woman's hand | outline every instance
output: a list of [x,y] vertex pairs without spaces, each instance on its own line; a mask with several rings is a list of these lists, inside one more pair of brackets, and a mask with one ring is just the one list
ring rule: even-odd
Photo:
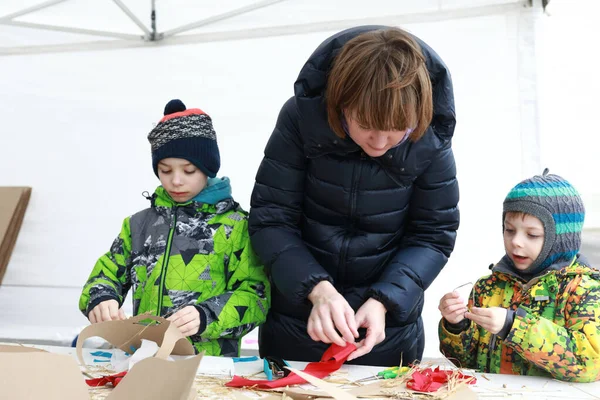
[[465,317],[471,320],[492,334],[498,334],[502,329],[506,320],[507,312],[507,308],[497,307],[483,308],[473,307],[470,312],[465,313]]
[[356,323],[359,327],[366,328],[367,331],[365,339],[357,343],[357,350],[350,354],[347,360],[349,361],[367,354],[372,350],[374,346],[382,342],[385,338],[385,315],[387,311],[384,305],[380,302],[370,297],[359,309],[356,314]]
[[193,306],[187,306],[171,315],[166,319],[176,326],[185,337],[194,335],[199,332],[200,326],[200,316],[198,310]]
[[456,324],[460,322],[465,318],[465,314],[468,310],[464,302],[460,297],[459,293],[455,291],[448,293],[444,295],[440,301],[438,308],[441,313],[443,318],[447,321],[452,324]]
[[126,319],[126,317],[123,310],[119,308],[119,303],[115,300],[107,300],[100,303],[91,310],[88,314],[88,319],[92,324],[102,322],[116,320],[122,320]]
[[[312,310],[308,320],[307,331],[312,340],[327,343],[335,343],[340,346],[345,346],[347,342],[353,343],[358,336],[357,327],[354,312],[344,297],[327,281],[322,281],[314,287],[308,297],[309,301],[313,304]],[[342,337],[336,332],[336,328],[341,333]]]

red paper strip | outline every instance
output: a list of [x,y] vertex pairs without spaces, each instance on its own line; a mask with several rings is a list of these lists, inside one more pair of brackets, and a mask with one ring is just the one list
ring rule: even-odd
[[[347,358],[357,347],[353,344],[349,343],[344,347],[333,344],[329,347],[323,355],[320,362],[310,362],[303,371],[304,372],[318,378],[323,378],[336,371],[340,368]],[[291,373],[286,377],[272,381],[266,380],[251,380],[238,376],[234,376],[232,380],[225,385],[229,387],[255,387],[263,389],[270,389],[288,386],[307,382],[295,373]]]
[[453,370],[440,370],[438,366],[434,369],[429,368],[421,370],[415,370],[412,374],[411,379],[407,381],[406,386],[410,389],[421,392],[435,392],[442,386],[447,383],[449,377],[453,377],[468,384],[476,384],[476,379],[474,376],[466,375],[457,372]]
[[88,386],[95,387],[104,386],[110,383],[115,387],[117,386],[120,381],[124,378],[128,371],[124,371],[116,374],[104,376],[100,378],[91,379],[87,379],[86,382]]

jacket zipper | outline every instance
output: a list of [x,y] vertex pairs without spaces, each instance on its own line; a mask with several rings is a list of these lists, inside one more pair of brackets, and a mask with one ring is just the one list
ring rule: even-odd
[[161,316],[161,312],[163,299],[163,293],[164,283],[166,276],[166,272],[168,265],[168,261],[170,257],[170,253],[172,242],[172,240],[176,224],[177,214],[177,206],[172,208],[173,214],[166,246],[165,255],[163,259],[162,268],[160,278],[160,284],[158,289],[159,291],[158,295],[157,316]]
[[[493,355],[493,353],[496,347],[496,333],[491,336],[490,342],[488,346],[488,355],[486,372],[491,373],[490,366],[491,368],[491,359]],[[497,373],[499,372],[494,372]]]
[[[349,218],[352,224],[354,224],[354,215],[356,208],[358,182],[360,178],[360,174],[362,167],[363,160],[365,159],[365,153],[361,152],[360,156],[360,160],[358,166],[354,165],[351,185],[350,200],[350,207]],[[346,258],[348,250],[350,240],[349,235],[346,235],[343,240],[339,258],[338,279],[343,282],[345,278],[346,274]]]

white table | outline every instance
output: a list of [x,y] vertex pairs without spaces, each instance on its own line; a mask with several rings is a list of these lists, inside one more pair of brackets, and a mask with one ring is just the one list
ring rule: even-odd
[[[564,399],[585,400],[600,399],[600,382],[590,383],[569,383],[546,378],[492,374],[483,374],[475,373],[478,381],[476,385],[470,387],[483,399],[530,399],[534,400],[549,399]],[[340,371],[347,373],[348,379],[355,380],[375,375],[383,368],[379,367],[344,365]],[[239,362],[234,364],[235,374],[240,375],[250,375],[262,370],[262,359],[251,362]],[[75,349],[70,347],[39,345],[34,346],[51,352],[71,355],[76,358]],[[94,365],[94,356],[89,354],[98,349],[84,349],[84,359],[87,365]],[[449,361],[442,359],[430,359],[423,362],[443,366],[450,366]],[[302,369],[307,364],[302,362],[289,362],[293,367]],[[251,379],[261,379],[261,376],[255,376]]]

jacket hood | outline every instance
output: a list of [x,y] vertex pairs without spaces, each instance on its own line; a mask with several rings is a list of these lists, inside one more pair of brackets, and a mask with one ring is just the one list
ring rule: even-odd
[[564,269],[568,271],[575,268],[581,273],[583,273],[591,275],[600,273],[598,270],[591,268],[586,258],[582,254],[577,254],[574,260],[569,263],[556,263],[545,269],[534,274],[528,274],[516,269],[511,259],[506,255],[492,268],[492,272],[498,272],[518,278],[527,282],[535,278],[542,276],[551,271],[558,271]]
[[[301,115],[304,107],[310,107],[311,128],[305,137],[305,144],[306,150],[316,156],[327,153],[345,153],[361,150],[351,139],[341,139],[329,128],[324,100],[327,77],[333,61],[345,44],[356,36],[369,31],[392,28],[385,26],[371,25],[351,28],[335,34],[324,41],[313,53],[302,68],[294,86],[295,95]],[[449,71],[439,56],[423,41],[413,36],[420,46],[426,61],[432,84],[434,107],[434,113],[429,129],[420,141],[428,141],[430,146],[441,148],[453,137],[455,122],[455,115],[452,84]],[[386,154],[393,153],[394,157],[399,156],[414,144],[410,141],[406,141],[401,145],[391,149]]]
[[[185,203],[178,203],[173,200],[165,189],[161,186],[157,187],[150,199],[152,207],[157,208],[169,208],[178,207],[189,208],[191,213],[197,211],[221,214],[237,208],[237,204],[231,197],[231,192],[228,178],[225,184],[228,187],[223,190],[223,183],[220,178],[213,178],[221,182],[216,183],[220,189],[217,189],[219,196],[210,195],[211,199],[214,203],[205,202],[196,200],[205,189],[199,194],[199,195]],[[217,200],[217,196],[222,199]],[[228,194],[225,197],[224,193]]]

